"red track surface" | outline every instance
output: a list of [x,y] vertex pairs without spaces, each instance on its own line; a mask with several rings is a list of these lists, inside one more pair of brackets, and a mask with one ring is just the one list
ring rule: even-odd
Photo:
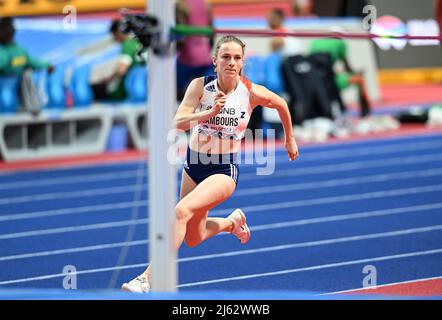
[[385,295],[408,296],[442,296],[442,278],[437,278],[435,279],[430,279],[418,280],[402,283],[387,285],[380,286],[376,288],[365,289],[348,291],[344,294],[362,294]]
[[[410,104],[442,103],[442,84],[434,84],[430,85],[385,85],[381,87],[382,106],[388,106]],[[374,107],[376,108],[376,104]]]

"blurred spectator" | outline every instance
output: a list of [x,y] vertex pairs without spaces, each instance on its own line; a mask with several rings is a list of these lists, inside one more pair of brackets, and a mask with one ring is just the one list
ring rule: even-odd
[[363,9],[365,6],[369,4],[369,1],[365,0],[344,0],[341,5],[340,10],[338,13],[338,16],[347,17],[362,17],[364,16]]
[[312,8],[313,10],[313,0],[293,0],[292,3],[292,11],[294,15],[295,16],[300,17],[304,17],[311,16],[313,13]]
[[[211,51],[213,40],[206,37],[197,36],[195,37],[187,37],[182,41],[178,42],[177,75],[177,96],[178,100],[182,100],[186,89],[190,82],[195,78],[203,76],[207,76],[213,74],[213,65],[211,55]],[[211,7],[207,4],[205,0],[178,0],[176,4],[176,23],[180,24],[198,26],[212,26],[212,12]]]
[[[301,53],[301,45],[300,41],[292,37],[273,37],[270,41],[271,52],[280,52],[284,56],[296,55]],[[284,25],[285,16],[283,10],[278,8],[275,8],[270,11],[267,16],[268,25],[273,31],[280,32],[287,32],[288,30]]]
[[438,22],[439,28],[439,34],[442,35],[442,0],[436,0],[436,18]]
[[[310,45],[310,53],[327,53],[331,55],[332,63],[336,66],[337,62],[342,62],[345,70],[335,70],[336,73],[335,78],[336,85],[340,91],[354,85],[358,88],[358,97],[360,108],[360,113],[361,117],[367,116],[370,112],[370,104],[367,93],[365,81],[362,72],[357,72],[352,69],[347,58],[347,43],[342,39],[334,38],[313,39]],[[332,27],[330,31],[339,32],[345,31],[339,27]]]
[[310,0],[311,6],[311,10],[313,14],[322,17],[363,17],[363,8],[368,4],[368,0],[329,0],[325,1],[321,0]]
[[27,68],[30,68],[36,70],[47,68],[50,73],[55,69],[49,62],[43,61],[32,57],[28,54],[27,50],[14,42],[15,32],[14,22],[12,18],[4,17],[6,18],[0,18],[0,75],[17,75],[21,76]]
[[32,76],[32,70],[48,69],[48,73],[52,73],[55,67],[48,62],[37,59],[30,56],[26,49],[17,44],[14,40],[15,34],[15,29],[13,19],[8,17],[4,17],[0,19],[0,76],[20,76],[20,82],[19,93],[22,106],[25,111],[29,111],[33,113],[38,113],[41,107],[41,103],[34,84]]
[[145,61],[139,54],[139,50],[141,49],[141,45],[138,41],[122,31],[122,22],[119,18],[112,21],[109,32],[113,35],[113,40],[121,44],[121,54],[118,60],[118,63],[114,71],[107,77],[99,82],[92,85],[95,100],[112,100],[119,101],[123,100],[128,96],[124,85],[124,81],[127,74],[132,66],[145,63]]

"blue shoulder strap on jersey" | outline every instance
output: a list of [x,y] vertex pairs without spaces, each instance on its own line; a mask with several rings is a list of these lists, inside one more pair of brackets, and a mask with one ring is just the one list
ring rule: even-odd
[[215,75],[211,75],[209,76],[205,76],[204,79],[204,86],[205,86],[212,81],[216,79],[217,76]]

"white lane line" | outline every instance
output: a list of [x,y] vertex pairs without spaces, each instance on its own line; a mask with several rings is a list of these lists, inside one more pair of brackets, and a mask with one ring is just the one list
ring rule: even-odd
[[323,293],[318,295],[331,295],[347,293],[364,290],[376,289],[398,285],[407,284],[417,283],[421,282],[434,280],[438,280],[442,279],[442,276],[439,276],[435,277],[423,278],[411,280],[398,282],[390,283],[379,285],[377,285],[373,287],[365,287],[345,290],[327,293]]
[[370,234],[337,238],[299,243],[290,244],[273,246],[254,249],[247,249],[239,251],[222,253],[200,256],[184,258],[179,260],[181,262],[186,262],[203,260],[236,256],[240,256],[244,255],[285,250],[318,246],[329,245],[341,243],[365,240],[369,240],[381,238],[402,236],[407,235],[436,231],[442,230],[442,225],[436,225],[427,227],[415,228],[393,231]]
[[32,212],[16,214],[8,214],[0,216],[0,222],[39,218],[67,215],[76,214],[87,213],[99,211],[111,211],[125,209],[131,209],[135,207],[147,207],[147,201],[138,201],[130,202],[124,202],[104,204],[98,205],[78,207],[65,208],[61,209],[48,210]]
[[234,281],[245,280],[256,278],[268,277],[295,273],[333,268],[353,265],[367,263],[407,258],[419,256],[429,255],[442,253],[442,249],[431,250],[414,252],[409,253],[385,256],[363,259],[333,263],[313,266],[301,268],[296,268],[264,273],[248,274],[246,275],[233,277],[216,279],[204,281],[195,282],[178,285],[178,287],[187,287],[207,285],[211,284]]
[[390,167],[417,164],[430,163],[434,162],[435,163],[442,161],[442,153],[438,153],[427,156],[418,156],[400,157],[385,159],[379,159],[362,161],[350,162],[339,164],[322,165],[303,167],[297,167],[293,164],[296,167],[289,169],[282,169],[276,168],[274,173],[270,175],[258,175],[255,173],[246,173],[240,174],[240,181],[244,181],[280,177],[289,177],[311,175],[318,174],[342,172],[366,169]]
[[54,250],[37,252],[33,253],[22,254],[0,257],[0,262],[7,261],[22,259],[34,258],[51,256],[55,255],[59,255],[84,252],[102,250],[117,248],[122,247],[128,247],[142,245],[146,245],[150,242],[147,240],[136,240],[138,241],[122,242],[105,244],[88,246]]
[[[25,180],[15,182],[7,181],[9,182],[0,183],[0,190],[7,190],[27,188],[34,188],[38,186],[48,186],[64,184],[71,184],[87,182],[109,181],[127,178],[136,178],[137,170],[124,170],[109,173],[89,174],[76,175],[67,177],[63,177]],[[324,151],[309,153],[302,156],[302,162],[323,159],[334,159],[354,157],[355,156],[381,154],[389,154],[408,151],[419,151],[442,147],[442,141],[432,141],[430,142],[424,142],[420,144],[411,144],[396,146],[398,145],[388,146],[377,146],[370,148],[364,147],[352,149],[336,150],[332,152],[328,151]],[[277,162],[281,159],[286,159],[286,155],[276,157]],[[147,168],[144,169],[144,176],[147,172]]]
[[[22,203],[38,201],[56,200],[63,199],[67,199],[89,197],[95,196],[116,194],[133,193],[140,188],[134,184],[115,187],[100,188],[88,190],[73,191],[65,192],[61,192],[41,194],[27,196],[9,197],[11,198],[0,199],[0,205],[9,205],[18,203]],[[146,189],[145,183],[141,188]]]
[[[278,185],[271,185],[272,193],[283,192],[298,190],[305,190],[319,188],[328,188],[356,184],[398,180],[413,178],[434,176],[438,175],[442,175],[442,168],[436,169],[422,170],[407,172],[399,172],[388,174],[383,174],[352,178],[336,179],[312,182],[305,182],[292,184]],[[131,202],[123,202],[125,203],[107,204],[96,206],[77,207],[31,213],[0,215],[0,222],[5,221],[19,220],[43,217],[61,215],[82,213],[86,212],[104,210],[110,210],[127,208],[131,208]],[[246,188],[240,188],[232,195],[235,197],[262,194],[267,194],[269,189],[267,185],[266,187]],[[143,205],[143,202],[136,202],[135,206]],[[148,201],[144,201],[144,205],[147,205]]]
[[[359,162],[320,166],[282,170],[277,170],[273,175],[258,176],[254,173],[244,174],[240,175],[240,180],[252,180],[278,177],[299,176],[313,174],[320,174],[334,172],[339,172],[364,169],[366,168],[383,167],[390,165],[394,166],[399,165],[414,163],[436,162],[442,159],[442,152],[439,156],[434,155],[427,157],[409,157],[371,161]],[[132,184],[116,187],[96,188],[96,189],[76,191],[66,192],[61,192],[23,196],[5,198],[0,200],[0,205],[9,205],[17,203],[24,203],[28,202],[78,198],[79,197],[90,197],[108,194],[116,194],[133,193],[137,186]],[[143,188],[147,190],[147,185],[143,183]]]
[[437,209],[442,209],[442,203],[437,203],[433,204],[429,204],[406,207],[387,209],[378,210],[361,212],[350,214],[344,214],[322,217],[306,219],[295,220],[293,221],[281,222],[263,225],[254,226],[250,227],[253,232],[275,229],[280,228],[285,228],[297,226],[302,226],[312,224],[333,222],[378,217],[401,214],[406,213],[415,212],[419,212],[421,215],[422,213]]
[[70,227],[62,227],[58,228],[46,229],[27,231],[14,233],[4,234],[0,235],[0,240],[14,239],[26,237],[47,235],[54,234],[60,234],[64,233],[84,231],[104,229],[120,227],[146,223],[148,222],[148,219],[138,219],[136,220],[128,220],[112,222],[103,223],[87,225],[76,226]]
[[[238,277],[217,279],[179,285],[179,287],[185,287],[201,285],[222,282],[247,279],[252,278],[276,275],[292,273],[297,272],[317,270],[328,268],[344,266],[348,265],[379,261],[395,259],[411,257],[423,255],[442,253],[442,249],[434,249],[436,250],[431,250],[402,254],[379,257],[349,261],[337,263],[313,266],[309,267],[272,272],[246,275]],[[97,273],[136,268],[145,268],[147,263],[140,263],[138,264],[134,264],[115,267],[108,267],[84,270],[76,271],[77,275]],[[0,281],[0,285],[4,285],[51,279],[61,277],[65,277],[66,275],[62,273],[52,274],[40,276]],[[187,258],[179,259],[178,262],[185,262],[208,259],[212,259],[214,258],[211,254],[210,257],[206,256],[202,256],[191,258]],[[242,252],[236,252],[238,256]],[[233,254],[235,252],[231,252],[227,254]]]
[[[331,216],[305,219],[269,224],[259,225],[251,227],[251,231],[256,232],[284,228],[314,224],[325,223],[375,217],[400,214],[404,213],[420,211],[420,215],[431,210],[442,208],[442,203],[437,203],[435,204],[420,205],[416,206],[362,212],[350,214],[343,214]],[[148,243],[148,240],[138,240],[140,241],[128,242],[122,242],[98,245],[93,246],[79,247],[64,249],[14,255],[0,257],[0,262],[4,261],[47,256],[62,254],[83,252],[107,249],[117,247],[127,246],[127,247],[140,245]],[[222,233],[217,236],[229,235],[226,233]]]
[[66,177],[49,178],[39,179],[32,179],[13,182],[13,181],[2,183],[0,183],[0,190],[7,190],[29,188],[34,188],[38,186],[49,186],[65,184],[72,184],[88,182],[108,181],[124,179],[125,178],[136,178],[137,170],[126,170],[124,171],[118,171],[109,173],[91,174],[78,175]]
[[[139,268],[146,267],[146,263],[139,263],[141,264],[137,264],[117,267],[108,267],[88,270],[78,271],[74,273],[69,273],[72,275],[78,275],[96,273],[105,272],[109,272],[115,270],[121,270],[135,268]],[[64,277],[67,275],[63,273],[58,273],[60,274],[55,274],[33,277],[4,281],[0,281],[0,285],[4,285],[20,283],[35,281],[52,279],[55,278]]]
[[[306,199],[283,202],[274,202],[267,204],[240,207],[245,213],[253,213],[271,210],[283,209],[308,206],[315,205],[319,205],[335,203],[339,203],[353,201],[373,199],[378,199],[391,197],[434,192],[442,191],[442,184],[432,185],[419,187],[395,189],[348,195],[344,195],[329,197],[310,199]],[[211,211],[211,215],[222,216],[229,212],[231,212],[237,208],[228,208],[224,209],[219,209]]]
[[234,194],[234,196],[245,196],[261,194],[268,194],[270,189],[272,193],[285,192],[297,190],[302,190],[322,188],[338,187],[366,183],[372,183],[407,179],[414,178],[421,178],[442,175],[442,168],[437,169],[419,170],[401,172],[397,172],[385,174],[365,175],[367,176],[338,179],[335,179],[311,182],[304,182],[292,184],[276,185],[252,188],[246,188],[237,190]]
[[[424,193],[442,191],[442,185],[430,185],[431,186],[397,189],[357,194],[312,199],[291,201],[287,202],[279,202],[259,205],[242,207],[245,212],[252,213],[279,209],[283,209],[323,204],[339,203],[352,201],[373,199]],[[69,232],[89,230],[98,229],[103,229],[123,226],[129,224],[137,224],[137,221],[141,221],[138,223],[147,223],[149,219],[141,219],[135,221],[127,220],[109,223],[105,223],[72,227],[37,230],[0,235],[0,240],[8,239],[12,239],[31,236],[37,236],[51,234],[57,234]],[[237,208],[230,208],[228,209],[222,209],[214,210],[209,214],[212,216],[224,216],[228,213],[236,209]]]
[[[352,157],[378,155],[386,155],[396,153],[411,151],[419,151],[435,149],[437,152],[442,146],[442,141],[436,140],[437,141],[424,142],[420,144],[416,144],[396,145],[398,144],[367,147],[368,146],[353,148],[349,148],[341,150],[330,150],[318,152],[310,152],[302,155],[302,161],[312,161],[330,159],[335,159]],[[277,161],[287,160],[287,155],[282,156],[276,156]]]

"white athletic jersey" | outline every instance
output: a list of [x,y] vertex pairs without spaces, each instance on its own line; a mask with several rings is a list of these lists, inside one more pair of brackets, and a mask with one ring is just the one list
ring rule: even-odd
[[[251,114],[253,110],[249,101],[251,87],[252,83],[241,76],[238,85],[234,91],[228,94],[225,105],[217,115],[201,123],[194,127],[194,131],[210,136],[216,136],[222,139],[226,139],[241,140],[244,136]],[[217,80],[216,76],[204,77],[204,92],[196,112],[208,110],[212,108],[214,104],[215,98],[218,92]]]

